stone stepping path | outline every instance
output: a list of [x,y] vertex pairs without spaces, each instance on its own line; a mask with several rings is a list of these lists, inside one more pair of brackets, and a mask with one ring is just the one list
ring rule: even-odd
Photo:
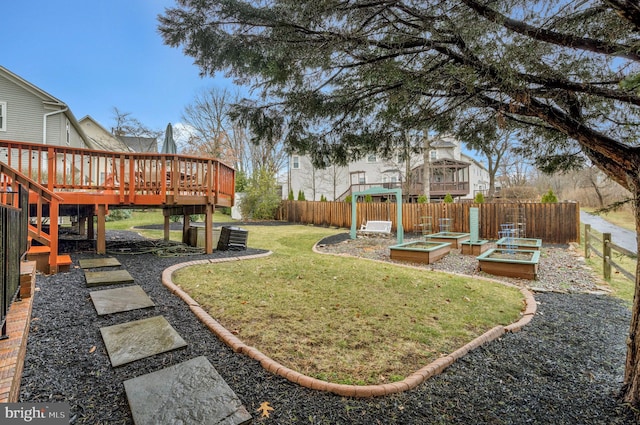
[[130,283],[135,282],[127,270],[111,270],[109,271],[85,271],[85,275],[86,285],[88,287],[117,284]]
[[[202,424],[233,425],[248,424],[252,422],[252,418],[237,396],[206,358],[201,356],[182,363],[125,381],[124,385],[135,425],[178,424]],[[155,317],[99,328],[112,366],[117,367],[141,359],[184,347],[188,345],[163,316]],[[92,291],[90,296],[98,315],[103,315],[156,306],[139,284],[117,288]],[[86,287],[135,282],[127,270],[85,271]],[[80,259],[80,268],[87,269],[122,265],[115,258]]]
[[120,288],[101,290],[90,292],[90,296],[98,315],[103,315],[151,307],[155,305],[153,302],[139,285],[134,285]]
[[84,269],[95,268],[110,267],[119,266],[122,264],[116,258],[110,257],[104,258],[94,258],[80,259],[79,262],[81,268]]
[[186,343],[162,315],[154,317],[101,328],[100,329],[112,366],[115,367],[147,357],[187,346]]
[[123,382],[135,424],[140,425],[175,424],[208,424],[235,425],[251,423],[252,418],[237,396],[204,356],[200,356],[185,362]]

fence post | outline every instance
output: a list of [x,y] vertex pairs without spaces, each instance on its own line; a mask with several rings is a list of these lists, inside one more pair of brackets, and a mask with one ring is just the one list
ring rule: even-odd
[[611,277],[611,266],[610,262],[611,250],[611,233],[603,233],[603,272],[605,280],[609,281]]
[[584,248],[585,249],[584,254],[585,258],[590,258],[590,233],[591,225],[589,224],[585,224]]

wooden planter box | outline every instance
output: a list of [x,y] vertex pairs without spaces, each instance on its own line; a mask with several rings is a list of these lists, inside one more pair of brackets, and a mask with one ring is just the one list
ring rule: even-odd
[[440,232],[424,236],[429,240],[427,241],[445,243],[450,243],[452,249],[460,249],[460,243],[469,239],[471,234],[467,233],[444,232]]
[[450,252],[451,244],[447,243],[428,241],[415,241],[396,245],[390,246],[390,258],[393,260],[403,261],[417,263],[430,264],[437,261],[445,256]]
[[542,242],[542,239],[526,238],[505,238],[507,237],[498,240],[496,243],[497,248],[505,249],[509,246],[519,250],[540,250]]
[[478,240],[480,241],[472,242],[468,241],[464,241],[459,244],[461,247],[461,255],[471,255],[478,256],[488,250],[490,245],[487,240]]
[[537,278],[537,272],[540,255],[540,251],[532,250],[514,250],[492,249],[477,257],[481,271],[494,275],[509,277],[521,278],[533,280]]

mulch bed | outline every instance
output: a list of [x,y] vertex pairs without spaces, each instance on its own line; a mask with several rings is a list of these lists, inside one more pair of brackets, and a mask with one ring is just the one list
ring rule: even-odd
[[[184,303],[165,289],[160,280],[162,270],[170,265],[194,259],[257,253],[254,249],[188,257],[161,257],[148,253],[136,255],[114,254],[157,305],[152,308],[98,317],[91,302],[81,268],[72,268],[71,272],[38,278],[20,397],[23,402],[68,401],[71,405],[71,424],[133,424],[124,390],[123,381],[203,355],[207,357],[259,423],[288,424],[516,424],[533,423],[556,424],[636,424],[632,411],[616,399],[622,379],[630,314],[629,307],[619,300],[605,295],[542,293],[536,295],[538,314],[522,332],[507,335],[470,353],[441,374],[408,392],[380,398],[352,399],[306,389],[263,370],[257,362],[234,352],[222,343],[196,319]],[[187,342],[187,347],[112,369],[98,328],[162,314]],[[267,400],[274,409],[269,418],[261,418],[257,408]],[[73,254],[74,265],[93,254],[86,252]],[[134,238],[134,233],[116,232],[117,239]]]

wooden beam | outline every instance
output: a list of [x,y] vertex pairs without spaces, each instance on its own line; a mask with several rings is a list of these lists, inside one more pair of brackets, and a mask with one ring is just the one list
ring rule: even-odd
[[101,255],[106,254],[106,230],[105,226],[106,218],[106,205],[102,204],[98,206],[98,211],[97,228],[97,246],[96,248],[97,254]]

